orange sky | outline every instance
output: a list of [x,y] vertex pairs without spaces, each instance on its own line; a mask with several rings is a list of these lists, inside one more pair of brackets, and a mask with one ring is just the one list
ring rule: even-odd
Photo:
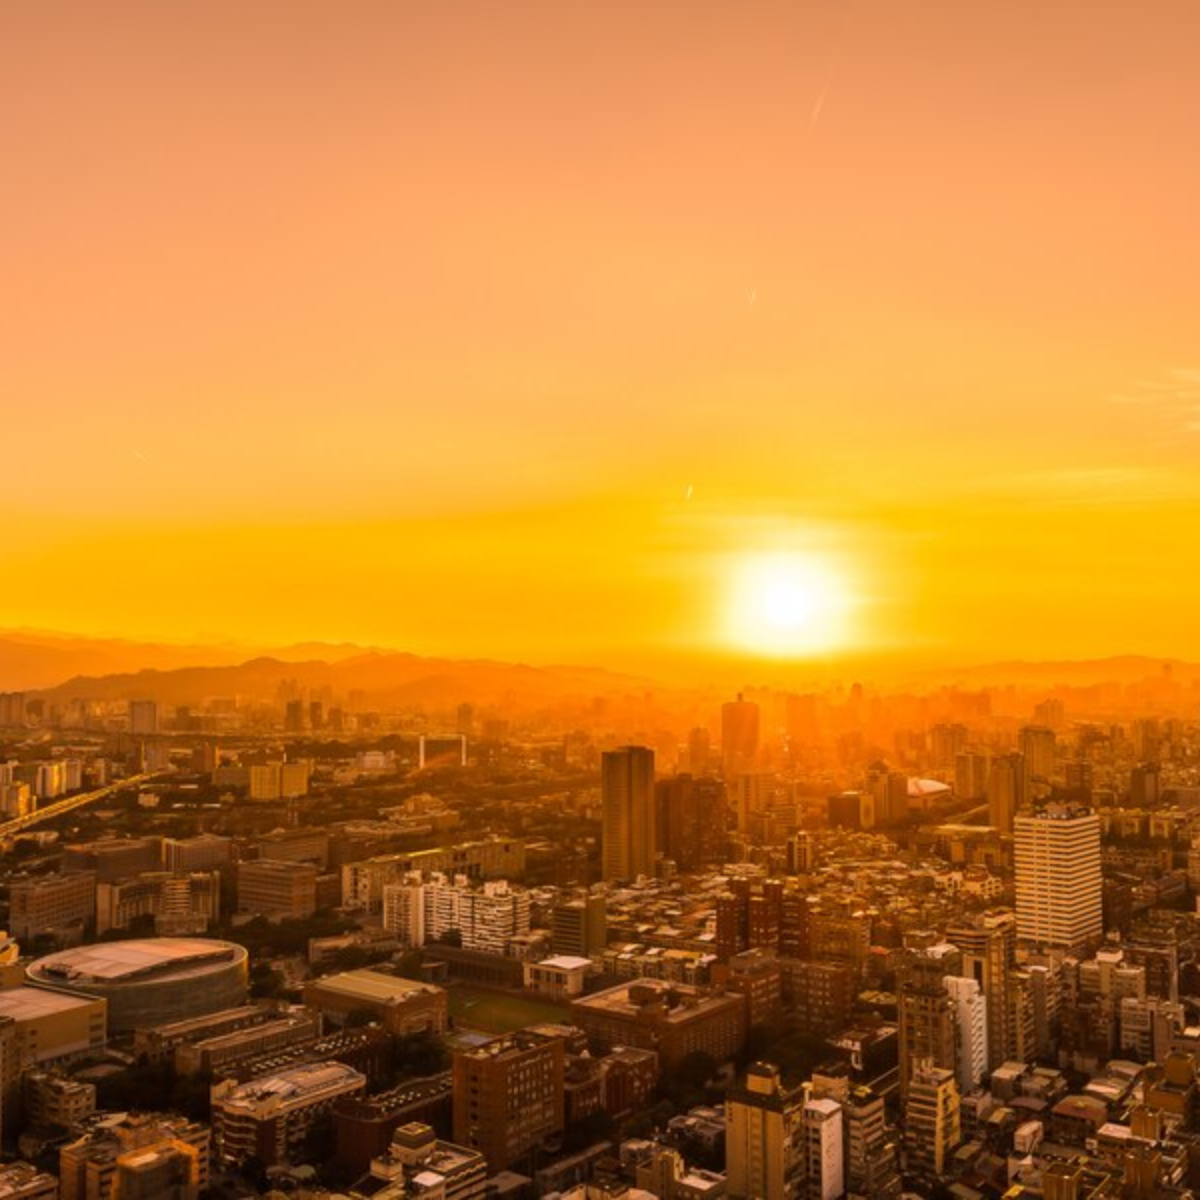
[[451,653],[647,662],[661,653],[720,648],[727,576],[740,555],[782,548],[836,564],[854,593],[853,644],[946,658],[1091,655],[1130,650],[1200,657],[1200,344],[1200,7],[1191,0],[697,2],[207,0],[198,4],[41,2],[8,5],[0,32],[0,294],[4,302],[0,391],[4,464],[1,623],[181,639],[204,633],[263,641],[338,637]]

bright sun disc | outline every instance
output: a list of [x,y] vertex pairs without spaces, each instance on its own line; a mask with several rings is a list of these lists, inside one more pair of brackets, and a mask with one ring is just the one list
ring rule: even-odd
[[843,576],[830,564],[817,556],[798,553],[748,556],[735,560],[729,601],[727,634],[734,643],[758,653],[781,657],[818,653],[836,648],[847,641],[850,598]]

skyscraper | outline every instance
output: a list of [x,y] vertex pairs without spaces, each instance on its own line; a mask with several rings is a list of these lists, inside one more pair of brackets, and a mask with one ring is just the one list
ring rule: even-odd
[[653,876],[656,844],[655,824],[654,751],[646,747],[627,746],[613,751],[605,752],[602,757],[602,875],[605,880],[633,879],[640,875]]
[[976,981],[987,999],[988,1043],[988,1069],[994,1069],[1007,1060],[1019,1057],[1015,1049],[1015,1034],[1010,1019],[1013,1004],[1009,986],[1015,969],[1016,918],[1012,910],[1004,908],[991,910],[947,929],[945,937],[962,952],[961,974]]
[[898,992],[897,996],[900,1082],[901,1095],[905,1096],[914,1073],[920,1063],[950,1070],[952,1077],[957,1060],[957,1037],[954,1004],[945,987],[944,977],[961,974],[961,956],[956,947],[947,943],[932,943],[919,948],[910,948],[897,972]]
[[1055,775],[1056,747],[1056,736],[1053,729],[1043,726],[1032,725],[1021,728],[1018,737],[1018,747],[1024,758],[1027,780],[1048,783]]
[[724,775],[727,780],[734,780],[741,774],[751,772],[756,762],[759,739],[759,706],[755,703],[748,701],[739,693],[737,699],[722,706],[722,740],[721,749]]
[[988,1068],[988,1003],[976,979],[957,976],[948,976],[942,981],[953,1003],[957,1041],[957,1077],[960,1090],[963,1094],[970,1094],[980,1087],[982,1079]]
[[992,761],[987,781],[987,794],[989,813],[989,822],[1003,834],[1011,833],[1016,814],[1023,805],[1026,794],[1026,769],[1021,754],[1010,754],[997,757]]
[[1103,934],[1100,817],[1091,809],[1081,805],[1053,804],[1035,814],[1018,816],[1015,822],[1015,879],[1018,937],[1039,943],[1080,949]]
[[131,733],[138,734],[154,734],[158,732],[158,706],[156,701],[150,700],[134,700],[129,702],[129,728]]

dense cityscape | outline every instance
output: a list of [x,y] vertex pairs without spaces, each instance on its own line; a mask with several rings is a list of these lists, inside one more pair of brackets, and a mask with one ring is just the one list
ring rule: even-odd
[[1200,1200],[1200,0],[352,0],[0,0],[0,434],[0,1200]]
[[1191,1196],[1200,1182],[1200,678],[1146,660],[1141,677],[1053,686],[1032,683],[883,692],[853,682],[803,694],[759,687],[729,698],[664,690],[572,697],[534,710],[519,702],[386,705],[303,686],[278,662],[273,694],[98,700],[95,679],[0,697],[0,802],[4,816],[2,1058],[0,1196],[81,1199],[208,1196],[710,1198]]

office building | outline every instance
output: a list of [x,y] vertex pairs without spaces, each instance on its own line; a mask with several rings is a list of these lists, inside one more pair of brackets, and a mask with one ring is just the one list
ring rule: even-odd
[[208,871],[229,866],[232,858],[232,838],[206,833],[183,839],[164,838],[161,844],[162,864],[167,871],[175,872]]
[[1054,730],[1045,726],[1032,725],[1021,728],[1018,734],[1018,750],[1023,758],[1026,776],[1029,783],[1049,784],[1055,776],[1056,758],[1056,736]]
[[13,936],[20,939],[29,939],[42,935],[63,939],[77,939],[95,926],[97,878],[93,872],[67,870],[56,874],[13,879],[9,886],[10,905],[9,928]]
[[177,872],[166,871],[144,873],[121,882],[96,884],[96,931],[101,934],[110,929],[125,929],[138,917],[153,916],[155,933],[163,937],[205,932],[219,916],[220,898],[220,876],[216,871]]
[[805,1195],[811,1200],[837,1200],[845,1195],[844,1115],[841,1104],[828,1097],[810,1097],[804,1101],[801,1113],[801,1135],[803,1140],[805,1165]]
[[726,1129],[726,1171],[727,1193],[731,1200],[792,1200],[800,1195],[806,1172],[806,1148],[803,1141],[802,1092],[785,1088],[779,1070],[771,1064],[757,1062],[750,1065],[740,1083],[728,1092],[725,1103]]
[[728,781],[733,781],[740,775],[753,772],[757,761],[759,738],[759,705],[745,700],[740,692],[735,701],[725,703],[722,707],[722,741],[721,745],[723,776]]
[[237,864],[237,899],[239,912],[257,915],[272,921],[287,919],[303,919],[311,916],[317,907],[317,883],[319,870],[314,864],[297,862],[282,862],[269,859],[261,859]]
[[159,732],[159,717],[157,701],[149,700],[135,700],[129,702],[128,710],[129,732],[136,735],[153,735]]
[[1100,818],[1092,809],[1077,805],[1052,804],[1037,813],[1016,818],[1014,860],[1017,930],[1020,939],[1041,945],[1058,946],[1080,951],[1103,935]]
[[957,1044],[957,1079],[961,1094],[969,1094],[979,1088],[988,1069],[988,1002],[975,979],[958,976],[948,976],[942,981],[952,1002]]
[[905,1107],[904,1153],[906,1174],[930,1184],[943,1178],[953,1151],[961,1142],[961,1123],[960,1098],[953,1071],[922,1063],[917,1066],[910,1080]]
[[682,774],[669,779],[659,780],[655,786],[656,800],[656,832],[658,851],[681,870],[692,871],[722,860],[725,852],[726,832],[726,790],[723,780]]
[[107,1042],[107,1007],[103,1000],[51,992],[27,986],[0,989],[0,1135],[7,1139],[18,1133],[21,1102],[21,1073],[26,1069],[66,1062],[102,1052]]
[[703,988],[644,978],[578,998],[571,1003],[571,1022],[586,1033],[593,1052],[606,1053],[618,1045],[658,1051],[664,1072],[673,1068],[693,1051],[704,1051],[720,1063],[739,1052],[747,1030],[746,1000],[742,995],[711,992]]
[[605,880],[633,880],[640,876],[652,877],[654,873],[656,840],[655,827],[654,751],[645,747],[629,746],[602,754],[602,875]]
[[329,1113],[336,1099],[362,1096],[366,1089],[367,1077],[345,1064],[328,1061],[306,1063],[241,1083],[228,1079],[215,1084],[212,1091],[212,1125],[214,1152],[223,1163],[235,1165],[255,1156],[268,1166],[293,1161],[314,1122]]
[[555,954],[587,957],[602,952],[607,944],[607,908],[605,896],[584,894],[555,904],[551,915],[552,947]]
[[482,1153],[492,1175],[524,1163],[531,1153],[564,1130],[564,1043],[560,1038],[535,1036],[526,1030],[488,1042],[474,1049],[456,1052],[453,1061],[453,1142]]
[[925,1063],[954,1072],[957,1059],[957,1036],[954,1006],[944,984],[945,977],[960,974],[961,958],[955,946],[935,942],[924,946],[908,949],[897,969],[897,1000],[899,1048],[900,1090],[905,1095],[917,1064]]
[[999,755],[992,760],[989,769],[986,793],[988,802],[989,823],[1002,834],[1012,834],[1017,813],[1025,807],[1027,792],[1027,778],[1024,760],[1020,754]]
[[1008,909],[995,909],[947,928],[946,939],[959,949],[961,956],[960,974],[976,981],[987,1000],[988,1044],[988,1070],[994,1069],[1004,1062],[1023,1057],[1017,1050],[1012,1020],[1013,1008],[1010,995],[1012,974],[1015,970],[1015,953],[1017,926],[1015,913]]

